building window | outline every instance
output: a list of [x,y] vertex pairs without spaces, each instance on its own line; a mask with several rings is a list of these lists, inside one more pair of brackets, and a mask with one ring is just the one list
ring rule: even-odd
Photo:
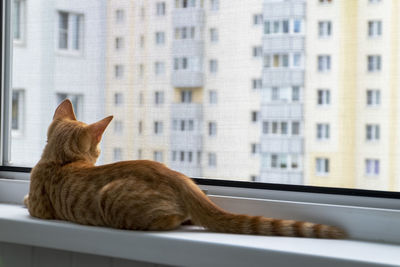
[[24,121],[24,109],[25,105],[24,101],[25,99],[24,90],[18,89],[13,89],[12,92],[12,107],[11,128],[13,132],[17,132],[20,133],[23,131]]
[[216,28],[210,28],[210,41],[211,43],[215,43],[218,42],[219,38],[218,31]]
[[377,159],[366,159],[365,162],[365,175],[370,176],[375,176],[379,175],[380,171],[380,161]]
[[296,33],[301,33],[301,29],[302,21],[300,20],[294,20],[293,25],[293,32]]
[[155,41],[156,45],[164,45],[165,43],[165,33],[163,32],[156,32],[155,35]]
[[254,155],[259,154],[260,152],[260,144],[254,143],[252,144],[251,145],[251,154]]
[[288,133],[288,123],[286,122],[281,122],[281,134],[283,135],[287,135]]
[[277,133],[278,135],[279,126],[278,122],[274,121],[273,123],[272,121],[272,132],[271,130],[272,134],[276,135]]
[[13,37],[14,41],[19,41],[19,42],[23,41],[24,37],[24,33],[25,29],[24,25],[26,24],[25,21],[25,0],[13,0],[12,14],[13,32]]
[[166,12],[166,3],[164,2],[157,2],[156,5],[156,15],[159,16],[165,16]]
[[208,166],[211,167],[216,167],[217,165],[217,157],[216,153],[208,153]]
[[114,133],[117,134],[122,134],[123,130],[123,122],[119,120],[115,120],[114,125]]
[[272,154],[271,157],[270,167],[273,168],[277,168],[278,166],[278,155],[276,154]]
[[293,169],[297,169],[299,166],[299,159],[298,155],[291,155],[291,168]]
[[184,90],[182,91],[181,92],[181,103],[192,103],[192,96],[193,94],[191,90]]
[[208,125],[208,130],[209,136],[216,136],[217,134],[217,126],[216,122],[209,122]]
[[251,114],[251,121],[254,122],[258,122],[259,118],[259,112],[257,111],[252,111]]
[[215,11],[219,10],[219,0],[210,0],[210,10]]
[[268,134],[269,132],[269,122],[267,121],[263,121],[262,128],[262,133],[264,134]]
[[153,154],[153,160],[159,162],[163,162],[163,152],[161,151],[154,151]]
[[77,51],[81,50],[82,42],[81,44],[82,36],[82,30],[83,16],[78,14],[71,13],[60,11],[58,13],[59,24],[58,25],[58,49],[68,51]]
[[369,141],[378,141],[380,138],[380,126],[377,124],[367,124],[366,127],[366,140]]
[[141,91],[139,93],[139,104],[142,106],[144,103],[144,93],[145,92]]
[[331,36],[332,27],[331,25],[331,21],[319,21],[318,24],[318,34],[320,38],[325,38]]
[[115,12],[115,19],[116,23],[120,23],[124,22],[125,18],[125,14],[124,10],[120,9],[117,9]]
[[161,121],[155,121],[154,124],[154,133],[158,135],[158,134],[162,134],[163,132],[163,122]]
[[217,91],[215,90],[210,90],[209,93],[209,103],[212,104],[217,104],[218,99],[217,98]]
[[141,121],[139,121],[138,126],[138,133],[141,134],[143,133],[143,122]]
[[329,167],[330,169],[329,163],[329,159],[325,158],[317,158],[316,161],[316,173],[320,175],[329,174]]
[[262,79],[252,79],[252,89],[262,89]]
[[218,61],[214,59],[213,59],[209,61],[209,72],[212,73],[217,73],[218,69]]
[[115,50],[122,50],[124,47],[124,38],[122,37],[116,37],[115,40]]
[[255,58],[261,58],[262,54],[262,47],[260,46],[253,46],[252,49],[252,56]]
[[142,159],[142,153],[143,155],[142,149],[138,149],[137,152],[137,159]]
[[160,105],[164,104],[164,92],[160,91],[156,91],[154,94],[154,102],[156,105]]
[[279,93],[280,91],[278,87],[272,87],[271,92],[271,101],[278,101],[280,98]]
[[292,122],[291,131],[292,129],[292,135],[295,136],[300,135],[300,122]]
[[121,106],[123,103],[123,93],[114,93],[114,105],[117,106]]
[[261,14],[254,14],[253,17],[253,25],[261,25],[263,22],[263,15]]
[[382,22],[377,20],[372,20],[374,21],[368,21],[368,36],[371,37],[377,37],[382,35]]
[[144,20],[145,19],[146,11],[144,7],[142,6],[140,9],[140,16],[141,20]]
[[292,100],[293,102],[297,102],[300,101],[300,87],[298,86],[292,86]]
[[302,55],[299,53],[294,53],[293,55],[293,59],[292,66],[296,68],[301,67],[302,65]]
[[326,123],[318,123],[317,126],[317,140],[328,140],[330,137],[330,125]]
[[380,90],[367,90],[366,95],[367,93],[367,106],[379,106],[381,102],[381,97]]
[[62,102],[64,100],[68,98],[71,102],[73,106],[76,117],[82,119],[83,111],[83,95],[79,94],[60,93],[56,93],[56,97],[57,101],[58,104]]
[[331,56],[329,55],[318,55],[317,60],[318,58],[318,71],[321,72],[327,72],[331,70]]
[[368,64],[368,71],[371,72],[377,72],[381,70],[381,56],[379,55],[369,55],[367,56]]
[[155,74],[156,76],[160,76],[165,74],[165,66],[164,62],[155,62]]
[[330,105],[330,90],[328,89],[318,89],[317,94],[317,102],[318,106],[326,106]]
[[319,3],[324,4],[329,4],[333,2],[333,0],[319,0]]
[[114,66],[114,76],[116,79],[120,79],[123,78],[124,74],[124,66],[120,64],[118,64]]
[[140,35],[140,48],[144,48],[145,44],[145,39],[144,35]]
[[120,148],[114,148],[113,151],[113,161],[121,161],[122,159],[122,149]]
[[175,39],[177,40],[194,39],[195,39],[196,33],[195,27],[193,26],[191,27],[179,27],[175,28]]
[[368,0],[370,4],[371,3],[379,3],[382,1],[380,0]]
[[[265,55],[264,58],[264,67],[266,68],[270,68],[271,66],[275,68],[288,67],[289,67],[289,58],[288,54],[275,54],[271,55]],[[272,63],[271,61],[272,59]]]

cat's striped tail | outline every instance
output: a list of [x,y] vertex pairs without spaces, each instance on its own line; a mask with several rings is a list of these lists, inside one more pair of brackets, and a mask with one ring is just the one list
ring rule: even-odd
[[202,226],[212,231],[226,233],[247,234],[260,235],[283,236],[301,237],[324,238],[340,239],[346,237],[346,233],[339,228],[332,226],[292,220],[283,220],[258,216],[240,215],[227,212],[218,207],[206,197],[202,191],[196,186],[188,184],[186,190],[186,206],[189,213],[194,224]]

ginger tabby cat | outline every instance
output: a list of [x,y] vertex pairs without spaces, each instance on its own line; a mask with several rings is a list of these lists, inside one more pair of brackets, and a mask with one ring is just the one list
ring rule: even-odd
[[110,116],[90,125],[77,121],[70,100],[65,100],[57,108],[47,134],[47,142],[40,160],[32,170],[29,196],[25,196],[25,202],[31,215],[38,218],[64,220],[87,225],[104,226],[122,229],[143,230],[169,230],[178,228],[183,222],[189,219],[195,224],[215,232],[245,234],[332,238],[345,238],[345,233],[340,229],[332,226],[289,220],[282,220],[258,216],[238,215],[227,212],[212,203],[194,182],[186,176],[170,169],[161,163],[145,160],[124,161],[100,166],[94,165],[100,153],[99,144],[103,133],[113,117]]

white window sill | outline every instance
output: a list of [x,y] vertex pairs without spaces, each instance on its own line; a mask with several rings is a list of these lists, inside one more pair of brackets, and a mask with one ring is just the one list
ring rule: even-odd
[[263,266],[267,265],[276,266],[384,266],[398,265],[400,261],[400,245],[395,245],[349,240],[331,240],[298,238],[255,236],[211,233],[197,227],[187,226],[175,231],[163,232],[147,232],[118,230],[106,228],[78,225],[66,222],[41,220],[30,217],[26,208],[18,205],[0,204],[0,241],[85,253],[170,265],[189,266]]

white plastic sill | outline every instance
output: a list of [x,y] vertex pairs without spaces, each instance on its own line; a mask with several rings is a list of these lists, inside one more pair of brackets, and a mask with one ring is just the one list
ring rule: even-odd
[[212,233],[196,227],[183,227],[178,230],[166,232],[147,232],[118,230],[107,228],[77,225],[69,222],[40,220],[30,217],[26,208],[19,205],[5,204],[0,204],[0,241],[72,251],[169,265],[190,266],[322,266],[400,266],[400,245],[395,245],[349,240],[331,240],[298,238],[255,236]]

